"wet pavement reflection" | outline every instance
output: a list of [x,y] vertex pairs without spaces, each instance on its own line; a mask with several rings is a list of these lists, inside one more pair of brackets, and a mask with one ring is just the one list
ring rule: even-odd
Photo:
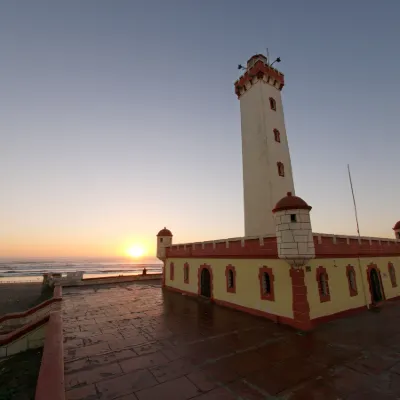
[[136,283],[79,288],[63,288],[64,351],[66,395],[67,400],[156,399],[181,400],[191,399],[202,400],[219,399],[223,400],[288,399],[350,399],[400,399],[400,309],[395,302],[385,304],[379,313],[367,311],[353,317],[332,322],[322,326],[313,332],[305,334],[269,321],[178,294],[162,290],[159,284]]

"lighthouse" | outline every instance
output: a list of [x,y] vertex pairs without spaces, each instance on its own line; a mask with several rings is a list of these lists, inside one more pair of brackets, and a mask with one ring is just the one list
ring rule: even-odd
[[250,58],[243,74],[235,83],[235,92],[240,102],[243,174],[245,236],[254,236],[275,235],[276,231],[275,223],[272,211],[279,200],[286,196],[288,192],[295,194],[287,134],[286,133],[281,93],[284,86],[284,75],[270,65],[269,60],[264,56],[259,54]]

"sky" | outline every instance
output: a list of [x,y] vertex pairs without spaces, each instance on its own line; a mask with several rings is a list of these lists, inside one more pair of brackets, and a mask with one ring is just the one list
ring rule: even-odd
[[134,245],[145,247],[149,255],[154,254],[157,232],[165,226],[172,230],[176,243],[244,236],[240,118],[239,103],[232,84],[239,76],[237,65],[268,48],[271,57],[281,57],[279,68],[285,75],[285,87],[282,94],[296,193],[310,204],[313,232],[357,234],[347,169],[350,163],[359,216],[361,234],[367,236],[393,237],[392,227],[400,217],[400,187],[396,171],[400,170],[400,84],[399,25],[400,2],[385,0],[378,5],[372,0],[302,1],[283,0],[279,1],[193,0],[119,0],[19,1],[0,2],[0,257],[118,256]]

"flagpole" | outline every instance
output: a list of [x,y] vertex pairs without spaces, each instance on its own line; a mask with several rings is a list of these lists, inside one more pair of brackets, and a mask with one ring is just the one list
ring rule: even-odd
[[[359,225],[357,210],[356,202],[354,192],[351,175],[350,168],[349,164],[347,165],[348,169],[348,172],[351,189],[353,199],[355,218],[356,220],[357,232],[359,240],[359,245],[361,245],[361,239]],[[362,288],[364,296],[365,303],[368,309],[369,309],[369,303],[366,295],[364,283],[364,277],[360,259],[359,252],[358,253],[358,263],[361,279],[362,284]]]
[[356,222],[357,228],[357,232],[359,237],[360,237],[360,233],[359,226],[357,210],[355,197],[354,192],[351,175],[349,163],[348,166],[348,172],[351,189],[352,193],[354,208]]

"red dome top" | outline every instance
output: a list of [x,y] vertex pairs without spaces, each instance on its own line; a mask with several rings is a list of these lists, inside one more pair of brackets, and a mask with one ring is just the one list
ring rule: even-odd
[[399,229],[400,231],[400,221],[398,221],[393,228],[393,230],[398,230]]
[[170,230],[168,230],[165,226],[162,230],[161,229],[157,235],[158,236],[173,236]]
[[286,197],[285,197],[278,201],[278,202],[275,207],[272,211],[274,213],[279,211],[295,209],[304,209],[311,210],[312,207],[307,204],[304,200],[299,197],[295,196],[293,196],[291,192],[288,192]]

